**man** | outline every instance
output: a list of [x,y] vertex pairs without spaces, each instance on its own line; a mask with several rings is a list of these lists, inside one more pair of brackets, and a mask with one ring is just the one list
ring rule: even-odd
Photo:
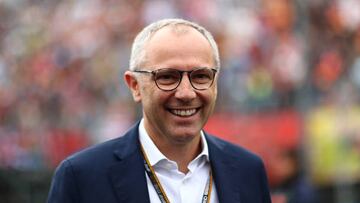
[[217,94],[217,83],[220,66],[218,48],[211,34],[203,28],[194,23],[179,19],[167,19],[153,23],[142,30],[136,38],[133,44],[130,62],[130,70],[125,72],[124,77],[135,101],[141,103],[143,108],[143,118],[123,136],[84,150],[64,160],[58,168],[54,176],[48,199],[50,203],[95,202],[113,203],[174,202],[192,203],[203,202],[221,202],[228,203],[237,202],[250,203],[271,202],[267,184],[267,180],[262,161],[256,156],[241,148],[209,135],[201,130],[213,111]]

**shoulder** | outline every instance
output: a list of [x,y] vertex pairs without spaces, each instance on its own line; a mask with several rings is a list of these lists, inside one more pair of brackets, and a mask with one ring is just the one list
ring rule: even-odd
[[137,126],[128,131],[124,136],[95,145],[82,150],[64,159],[57,168],[54,174],[48,197],[48,202],[80,202],[80,200],[87,202],[94,202],[98,200],[87,201],[93,197],[105,196],[112,200],[113,197],[109,175],[113,168],[117,163],[121,163],[121,158],[133,154],[133,153],[137,147],[136,142],[138,140],[137,135]]
[[213,135],[207,134],[206,136],[209,147],[210,152],[218,154],[218,153],[222,154],[222,156],[229,160],[233,162],[238,162],[250,164],[263,165],[263,161],[262,160],[259,156],[241,146],[231,143]]
[[206,135],[209,151],[210,161],[212,162],[212,166],[214,170],[214,176],[216,181],[224,181],[224,180],[232,182],[233,186],[237,185],[241,194],[246,198],[245,202],[252,202],[256,199],[262,202],[271,202],[269,194],[266,172],[263,162],[259,156],[240,146],[231,143],[211,135]]
[[64,159],[60,166],[76,168],[77,169],[83,169],[92,168],[93,170],[99,168],[104,168],[119,160],[122,154],[129,154],[135,151],[137,144],[138,140],[137,125],[129,130],[126,134],[120,137],[97,144],[84,149],[77,152]]
[[108,141],[91,146],[90,146],[75,153],[66,158],[64,161],[73,164],[79,164],[94,163],[94,161],[98,161],[97,162],[106,160],[113,156],[113,151],[115,150],[117,145],[121,144],[124,138],[120,136],[120,138],[113,139]]

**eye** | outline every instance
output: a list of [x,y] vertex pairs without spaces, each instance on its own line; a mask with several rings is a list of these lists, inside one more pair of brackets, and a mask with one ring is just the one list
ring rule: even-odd
[[160,70],[156,72],[155,77],[156,82],[161,85],[170,85],[176,83],[180,80],[180,73],[178,71],[169,69],[163,69],[165,70]]
[[196,70],[191,73],[191,79],[193,83],[203,84],[206,83],[211,82],[213,78],[213,72],[209,69],[198,69],[200,70]]

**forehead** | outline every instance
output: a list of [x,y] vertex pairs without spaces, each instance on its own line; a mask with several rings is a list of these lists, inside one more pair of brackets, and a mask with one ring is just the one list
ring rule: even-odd
[[146,53],[146,57],[147,65],[151,66],[160,64],[165,65],[168,63],[177,63],[175,62],[189,63],[188,65],[199,63],[203,66],[213,66],[213,55],[212,50],[210,44],[206,38],[199,31],[192,27],[185,25],[173,25],[171,26],[167,26],[155,32],[151,38],[148,42],[145,47]]

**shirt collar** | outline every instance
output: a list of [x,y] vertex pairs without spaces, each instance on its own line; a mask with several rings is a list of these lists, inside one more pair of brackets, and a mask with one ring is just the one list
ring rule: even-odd
[[[163,160],[167,160],[170,161],[156,146],[152,140],[149,136],[144,126],[144,119],[142,119],[139,125],[139,137],[141,145],[142,145],[148,159],[152,167],[158,163]],[[198,160],[202,157],[206,157],[206,161],[209,161],[209,155],[207,142],[204,134],[202,130],[201,133],[202,152],[191,162]]]

